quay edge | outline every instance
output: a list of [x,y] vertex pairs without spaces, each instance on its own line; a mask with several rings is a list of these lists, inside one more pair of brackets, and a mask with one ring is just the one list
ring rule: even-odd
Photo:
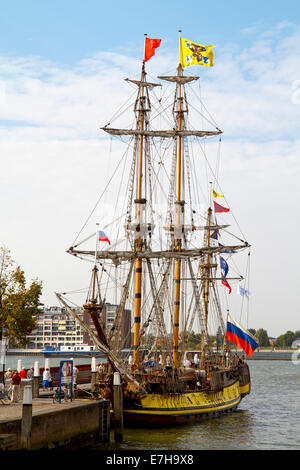
[[[109,442],[110,423],[109,408],[108,400],[94,401],[81,400],[79,404],[75,402],[53,406],[52,399],[39,399],[33,400],[33,408],[31,438],[31,446],[29,450],[66,449],[78,449],[78,448],[102,443]],[[22,407],[9,408],[11,405],[4,406],[12,416],[11,419],[1,419],[0,413],[0,449],[1,447],[1,436],[3,436],[3,442],[7,442],[6,450],[22,450],[21,441]],[[45,410],[41,404],[42,401],[45,405]],[[11,435],[11,439],[7,438]]]

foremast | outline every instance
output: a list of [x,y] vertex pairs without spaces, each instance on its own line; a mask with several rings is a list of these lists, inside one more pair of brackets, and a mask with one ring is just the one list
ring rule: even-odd
[[[181,275],[181,259],[177,259],[175,263],[175,282],[174,305],[174,314],[173,337],[173,367],[178,369],[178,362],[179,329],[180,311],[180,297]],[[184,210],[184,201],[181,200],[182,184],[182,168],[184,156],[183,153],[182,136],[178,134],[177,141],[177,198],[176,202],[177,206],[177,213],[176,217],[177,221],[177,226],[179,227],[183,221],[181,221],[181,217]],[[178,80],[178,131],[182,130],[183,111],[182,109],[181,84],[180,80]],[[181,251],[181,238],[175,239],[176,251]],[[179,63],[178,70],[178,77],[182,77],[182,68]]]

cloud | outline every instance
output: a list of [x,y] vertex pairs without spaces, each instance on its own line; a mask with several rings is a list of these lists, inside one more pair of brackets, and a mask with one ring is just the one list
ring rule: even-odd
[[[73,67],[62,67],[39,57],[0,57],[0,145],[1,159],[0,194],[3,201],[1,243],[9,247],[15,260],[21,264],[29,278],[39,277],[44,283],[44,303],[55,304],[54,291],[73,290],[74,286],[81,287],[89,284],[89,265],[80,263],[65,253],[91,211],[125,150],[119,141],[112,141],[98,129],[110,121],[114,112],[120,111],[120,118],[112,124],[133,125],[134,115],[128,105],[134,103],[134,86],[129,87],[124,78],[129,77],[138,79],[140,75],[140,62],[126,55],[101,51],[92,57],[82,60]],[[298,329],[296,317],[296,280],[299,260],[290,247],[298,230],[296,202],[299,198],[299,104],[294,100],[292,83],[299,79],[299,29],[290,24],[283,23],[265,32],[255,32],[255,36],[247,49],[223,45],[216,49],[214,68],[201,72],[200,89],[203,102],[224,133],[222,137],[221,162],[222,187],[235,214],[253,247],[252,290],[253,321],[249,326],[269,328],[270,334],[277,335],[287,329]],[[178,52],[161,50],[147,65],[148,80],[156,80],[156,75],[174,73]],[[102,204],[110,204],[129,162],[125,157],[116,173],[112,190],[103,196]],[[164,100],[167,95],[173,96],[174,87],[166,85],[166,92],[157,90],[156,95]],[[216,145],[207,143],[206,147],[209,160],[214,162]],[[89,230],[93,231],[101,210],[97,209],[90,221]],[[202,118],[191,108],[191,117],[202,123]],[[285,311],[285,324],[281,317],[283,307]],[[196,73],[186,68],[185,74]],[[190,104],[199,105],[195,98]],[[210,118],[203,107],[202,112]]]

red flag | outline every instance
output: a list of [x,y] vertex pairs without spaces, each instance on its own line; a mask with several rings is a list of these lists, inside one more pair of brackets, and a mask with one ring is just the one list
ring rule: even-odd
[[228,212],[231,210],[228,208],[226,208],[220,205],[214,201],[214,208],[215,212]]
[[224,276],[222,272],[221,274],[222,280],[222,284],[229,288],[229,295],[231,292],[231,288],[228,282]]
[[144,60],[145,62],[149,60],[155,53],[155,49],[160,46],[161,40],[162,39],[153,39],[146,37],[145,40],[145,55]]

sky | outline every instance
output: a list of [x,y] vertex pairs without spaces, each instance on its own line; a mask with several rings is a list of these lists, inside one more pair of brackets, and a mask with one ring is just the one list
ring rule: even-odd
[[43,302],[47,305],[57,305],[54,292],[86,287],[90,266],[81,264],[66,253],[98,198],[113,168],[118,145],[110,155],[110,140],[98,129],[108,122],[114,112],[133,93],[123,78],[137,78],[140,72],[145,32],[150,37],[162,38],[162,45],[146,66],[150,77],[174,72],[178,61],[178,30],[182,29],[182,36],[202,44],[214,44],[214,68],[195,67],[193,73],[201,75],[204,102],[223,132],[221,171],[227,198],[234,206],[236,216],[252,247],[250,288],[251,294],[251,328],[266,328],[270,336],[277,336],[287,331],[300,329],[298,300],[299,278],[299,253],[297,249],[297,235],[299,231],[299,195],[300,40],[300,4],[296,1],[263,1],[241,2],[233,0],[186,5],[179,1],[126,2],[76,1],[29,1],[2,2],[0,21],[0,184],[1,218],[0,245],[8,247],[14,260],[24,269],[27,279],[39,278],[43,283]]

